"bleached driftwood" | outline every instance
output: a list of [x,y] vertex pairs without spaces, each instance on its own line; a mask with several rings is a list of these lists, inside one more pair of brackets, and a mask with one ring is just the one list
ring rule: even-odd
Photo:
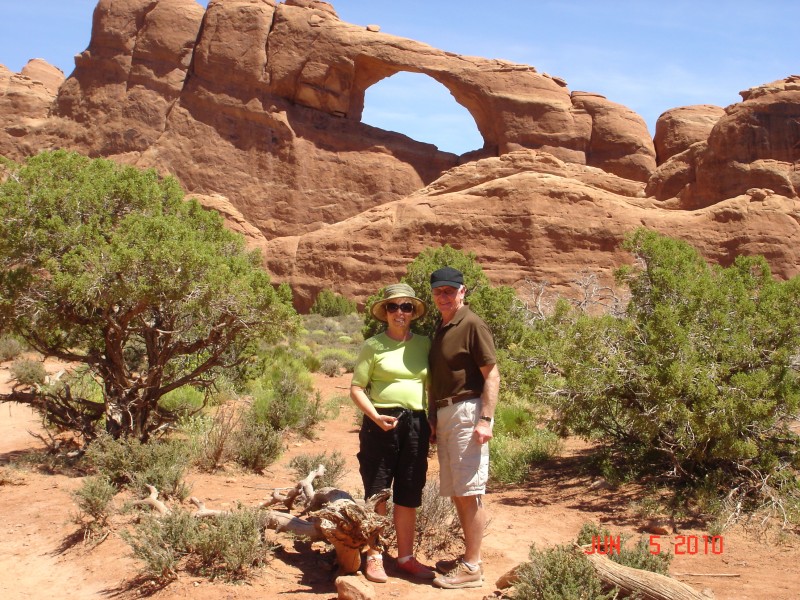
[[374,510],[375,505],[389,498],[390,490],[385,490],[369,499],[366,504],[359,504],[350,498],[341,498],[310,514],[310,520],[320,529],[326,540],[334,546],[340,570],[345,574],[354,573],[361,567],[361,551],[365,546],[376,547],[379,535],[391,523],[387,517],[377,514]]
[[[707,598],[690,586],[672,578],[653,572],[634,568],[622,565],[611,560],[606,555],[596,554],[585,554],[585,550],[590,547],[577,545],[574,547],[586,557],[603,583],[610,587],[616,587],[620,589],[625,597],[633,595],[644,600],[707,600]],[[501,590],[516,585],[519,581],[519,570],[522,565],[518,565],[497,579],[496,586]]]
[[608,585],[618,587],[629,595],[635,593],[645,600],[707,600],[702,594],[687,584],[666,576],[653,572],[625,566],[610,560],[606,555],[596,554],[584,554],[602,581]]
[[[279,488],[273,491],[272,497],[258,506],[265,507],[280,503],[283,503],[288,510],[292,510],[296,501],[302,501],[306,508],[312,503],[315,495],[313,484],[314,479],[321,477],[325,474],[325,468],[321,463],[317,468],[308,473],[304,479],[300,481],[292,488]],[[290,490],[286,494],[281,492],[286,489]]]
[[192,515],[196,518],[203,518],[217,516],[229,512],[217,509],[210,509],[206,508],[205,503],[201,501],[195,497],[190,497],[189,499],[191,503],[195,505],[198,510]]
[[169,509],[163,502],[158,499],[159,491],[154,486],[146,485],[150,493],[146,498],[135,501],[131,504],[136,505],[146,505],[150,506],[160,514],[165,515],[170,513]]

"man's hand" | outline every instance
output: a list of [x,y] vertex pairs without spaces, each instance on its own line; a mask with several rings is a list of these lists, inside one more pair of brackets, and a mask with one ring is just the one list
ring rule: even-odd
[[430,420],[429,418],[429,424],[431,433],[430,434],[429,439],[429,443],[434,446],[437,442],[436,433],[436,421]]
[[474,430],[474,435],[478,443],[482,444],[486,443],[493,438],[492,425],[487,421],[483,420],[479,420]]

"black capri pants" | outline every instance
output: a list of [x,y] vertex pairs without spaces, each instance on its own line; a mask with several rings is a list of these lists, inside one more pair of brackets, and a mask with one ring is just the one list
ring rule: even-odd
[[420,506],[428,468],[427,456],[429,447],[430,429],[425,411],[415,411],[399,408],[377,409],[379,414],[394,416],[398,419],[397,426],[386,432],[365,415],[359,433],[360,449],[357,455],[366,499],[384,489],[391,488],[393,493],[392,499],[395,504],[415,509]]

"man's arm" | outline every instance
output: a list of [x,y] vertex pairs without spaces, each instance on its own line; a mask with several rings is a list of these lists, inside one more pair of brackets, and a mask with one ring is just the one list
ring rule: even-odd
[[[484,378],[484,385],[481,397],[481,417],[485,416],[493,419],[497,403],[500,381],[500,375],[496,364],[479,367]],[[475,429],[475,433],[478,442],[482,444],[487,442],[493,437],[492,428],[492,423],[483,419],[479,419]]]

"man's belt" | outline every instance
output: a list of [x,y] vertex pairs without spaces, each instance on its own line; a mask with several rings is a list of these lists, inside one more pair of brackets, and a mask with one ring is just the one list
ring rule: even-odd
[[452,396],[440,399],[435,401],[435,405],[438,410],[459,403],[463,401],[480,397],[480,395],[472,391],[466,391]]

